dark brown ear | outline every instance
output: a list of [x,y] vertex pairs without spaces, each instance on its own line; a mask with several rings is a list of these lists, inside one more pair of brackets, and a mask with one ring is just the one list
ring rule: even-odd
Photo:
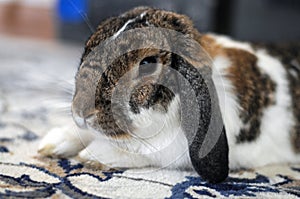
[[[179,89],[181,104],[181,114],[182,126],[186,134],[189,145],[189,154],[194,168],[202,178],[212,183],[216,183],[224,181],[228,175],[228,146],[225,128],[223,123],[219,105],[217,93],[211,77],[211,66],[206,66],[204,65],[195,67],[178,55],[173,55],[172,63],[172,67],[180,73],[188,83],[187,87],[195,94],[194,100],[189,93],[187,88],[181,88]],[[181,81],[180,84],[181,87],[187,84]],[[198,114],[198,118],[194,116]]]

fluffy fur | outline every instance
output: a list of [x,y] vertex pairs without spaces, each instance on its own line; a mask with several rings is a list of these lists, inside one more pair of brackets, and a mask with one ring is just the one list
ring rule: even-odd
[[[101,23],[98,29],[87,42],[81,65],[76,76],[76,89],[73,100],[72,108],[74,120],[79,126],[89,130],[78,130],[75,134],[71,128],[56,129],[49,132],[40,145],[40,152],[44,155],[67,157],[79,154],[80,160],[98,162],[110,167],[118,168],[123,167],[128,168],[148,166],[182,168],[193,168],[203,177],[212,182],[219,182],[226,178],[228,170],[227,155],[229,159],[229,165],[230,169],[258,167],[268,164],[300,161],[300,147],[297,141],[300,140],[299,125],[299,95],[291,93],[300,90],[300,70],[288,69],[282,62],[280,57],[270,55],[263,47],[252,45],[248,43],[235,41],[227,37],[213,34],[200,34],[193,26],[192,22],[184,15],[156,9],[142,7],[134,9],[120,16],[109,19]],[[103,67],[110,57],[110,53],[93,52],[104,40],[115,40],[128,30],[153,26],[175,30],[192,39],[202,46],[207,54],[205,55],[193,51],[189,44],[184,43],[183,48],[195,57],[201,56],[203,61],[185,60],[170,52],[151,48],[131,51],[115,60],[107,68]],[[169,73],[164,73],[166,67],[170,67],[180,72],[190,83],[195,91],[203,119],[195,138],[191,139],[186,129],[181,123],[182,113],[180,106],[184,103],[191,103],[181,91],[172,91],[155,83],[167,76],[168,81],[178,81]],[[210,116],[209,108],[212,101],[218,102],[217,112],[220,112],[225,127],[211,152],[204,158],[199,156],[200,147],[208,130],[206,126]],[[150,59],[161,67],[142,79],[142,85],[137,81],[141,63],[148,63]],[[125,104],[112,102],[113,92],[118,84],[121,91],[128,90],[133,91]],[[207,88],[217,93],[207,96]],[[113,52],[118,52],[119,48],[110,47]],[[152,45],[151,41],[145,41],[148,46]],[[209,77],[205,85],[203,78]],[[124,41],[124,45],[128,45],[128,41]]]

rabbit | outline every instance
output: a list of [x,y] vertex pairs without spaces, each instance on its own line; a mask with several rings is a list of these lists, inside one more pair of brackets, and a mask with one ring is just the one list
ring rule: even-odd
[[[250,168],[279,163],[295,163],[300,161],[300,62],[299,45],[294,44],[293,48],[262,45],[236,41],[228,37],[211,33],[200,33],[187,16],[173,12],[149,7],[137,7],[119,16],[110,18],[100,23],[98,28],[87,41],[75,79],[75,90],[71,107],[73,118],[75,122],[64,127],[52,129],[42,140],[38,150],[44,156],[65,157],[77,156],[84,162],[95,162],[111,168],[122,168],[165,167],[179,169],[193,169],[205,180],[212,183],[219,183],[226,179],[230,169]],[[125,51],[130,48],[138,42],[136,49]],[[161,36],[154,39],[149,39],[156,34]]]

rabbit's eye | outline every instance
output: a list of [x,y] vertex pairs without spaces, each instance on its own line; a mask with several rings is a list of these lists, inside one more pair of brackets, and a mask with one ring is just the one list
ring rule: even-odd
[[157,58],[154,56],[150,56],[152,57],[147,57],[142,60],[139,65],[139,75],[142,76],[148,75],[153,73],[153,71],[154,73],[157,67],[156,62],[157,64]]

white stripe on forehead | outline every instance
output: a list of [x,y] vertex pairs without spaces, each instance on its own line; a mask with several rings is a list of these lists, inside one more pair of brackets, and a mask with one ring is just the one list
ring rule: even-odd
[[116,32],[112,37],[112,39],[116,39],[126,28],[130,23],[135,22],[137,18],[138,18],[142,19],[145,15],[147,12],[148,11],[144,11],[144,12],[140,14],[140,15],[133,19],[128,20],[121,28],[121,29]]
[[121,29],[116,32],[112,37],[112,39],[115,39],[126,29],[127,25],[135,21],[137,19],[135,18],[136,19],[131,19],[126,22],[121,28]]
[[144,12],[140,14],[140,17],[141,19],[146,15],[147,11],[144,11]]

